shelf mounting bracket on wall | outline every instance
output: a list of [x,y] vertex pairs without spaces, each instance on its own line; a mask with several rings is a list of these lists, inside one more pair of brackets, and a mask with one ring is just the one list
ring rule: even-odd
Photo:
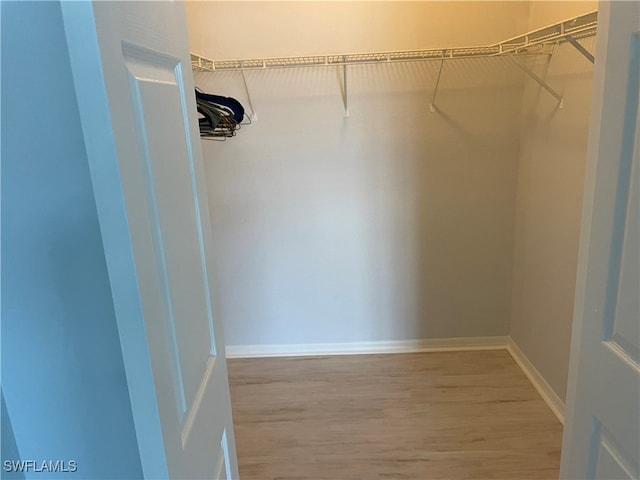
[[583,56],[589,60],[592,64],[595,63],[595,59],[594,55],[589,52],[586,48],[570,35],[566,35],[565,39],[583,55]]
[[509,55],[508,58],[517,66],[522,70],[531,78],[549,93],[558,100],[560,109],[564,108],[563,107],[563,99],[562,95],[557,92],[548,85],[542,78],[537,75],[530,69],[525,65],[519,61],[514,58],[513,56]]
[[349,114],[348,99],[348,85],[347,68],[346,59],[343,55],[344,62],[342,66],[343,79],[342,88],[342,93],[344,109],[344,116],[349,118],[350,112]]
[[432,98],[430,105],[430,113],[434,113],[438,110],[435,103],[438,89],[443,68],[445,57],[446,51],[443,50],[442,53],[442,59],[441,59],[437,77],[435,86]]
[[243,81],[245,91],[248,101],[249,106],[251,111],[251,120],[256,122],[257,118],[257,114],[254,107],[251,96],[248,86],[246,78],[244,69],[241,69],[241,73]]

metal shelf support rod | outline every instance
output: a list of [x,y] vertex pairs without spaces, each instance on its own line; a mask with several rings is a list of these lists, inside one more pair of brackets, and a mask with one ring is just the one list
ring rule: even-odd
[[435,113],[437,110],[436,104],[435,103],[438,89],[443,68],[445,57],[445,51],[443,51],[439,69],[432,98],[430,105],[430,109],[431,113]]
[[343,69],[343,98],[344,110],[344,114],[345,118],[350,116],[348,104],[348,84],[347,67],[346,63],[342,65]]
[[245,70],[241,69],[241,73],[243,81],[245,91],[248,101],[249,106],[251,111],[251,120],[256,122],[257,118],[257,114],[254,107],[251,96],[248,86],[245,74]]
[[586,48],[570,35],[566,35],[565,38],[568,42],[580,52],[586,58],[592,63],[596,62],[595,61],[594,55],[587,50]]
[[553,89],[541,78],[537,75],[531,70],[512,56],[507,57],[517,66],[527,74],[531,78],[549,93],[557,99],[559,103],[559,108],[563,108],[563,99],[562,95],[557,92]]

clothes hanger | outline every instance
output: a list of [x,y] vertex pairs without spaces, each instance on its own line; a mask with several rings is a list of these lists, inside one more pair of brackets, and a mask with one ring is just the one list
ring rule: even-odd
[[197,110],[205,118],[199,119],[199,124],[201,137],[211,138],[212,137],[221,137],[223,141],[228,137],[235,136],[235,132],[237,124],[231,115],[227,111],[219,109],[215,105],[203,100],[197,99]]
[[233,114],[234,119],[238,124],[242,122],[245,116],[245,110],[241,103],[235,98],[205,93],[196,87],[196,99],[204,100],[224,108],[228,108]]

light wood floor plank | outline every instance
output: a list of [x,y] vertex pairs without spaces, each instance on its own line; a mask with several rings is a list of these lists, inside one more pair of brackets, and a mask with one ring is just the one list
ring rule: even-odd
[[247,480],[419,480],[550,479],[558,477],[562,426],[506,351],[471,351],[380,355],[247,359],[229,359],[229,375],[241,480]]

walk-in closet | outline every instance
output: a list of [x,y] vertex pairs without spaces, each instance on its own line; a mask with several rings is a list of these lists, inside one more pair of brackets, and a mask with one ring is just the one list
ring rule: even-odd
[[[195,84],[201,91],[237,98],[246,110],[244,122],[231,138],[202,139],[216,256],[215,282],[229,358],[232,395],[242,418],[277,405],[253,385],[247,362],[259,365],[255,377],[281,378],[284,397],[288,398],[286,372],[305,377],[304,362],[288,369],[286,360],[264,360],[259,357],[308,356],[310,372],[312,355],[374,354],[455,349],[508,349],[535,382],[558,419],[562,420],[566,387],[597,21],[595,2],[187,2],[187,16]],[[249,423],[236,428],[242,473],[244,441],[251,457],[243,468],[259,479],[258,451],[280,452],[281,433]],[[558,453],[561,428],[546,425],[549,444]],[[277,414],[280,421],[304,422],[296,415]],[[300,385],[301,405],[315,396]],[[560,457],[535,459],[537,465],[553,465]],[[241,378],[234,388],[234,365],[240,363]],[[476,353],[475,363],[496,353]],[[346,356],[330,362],[356,362]],[[414,418],[426,430],[430,422]],[[304,434],[294,428],[290,440]],[[508,390],[504,402],[516,401]],[[324,430],[326,438],[341,438]]]
[[1,445],[2,478],[286,480],[428,480],[637,479],[640,475],[640,115],[640,3],[617,1],[117,1],[0,2],[1,66]]

